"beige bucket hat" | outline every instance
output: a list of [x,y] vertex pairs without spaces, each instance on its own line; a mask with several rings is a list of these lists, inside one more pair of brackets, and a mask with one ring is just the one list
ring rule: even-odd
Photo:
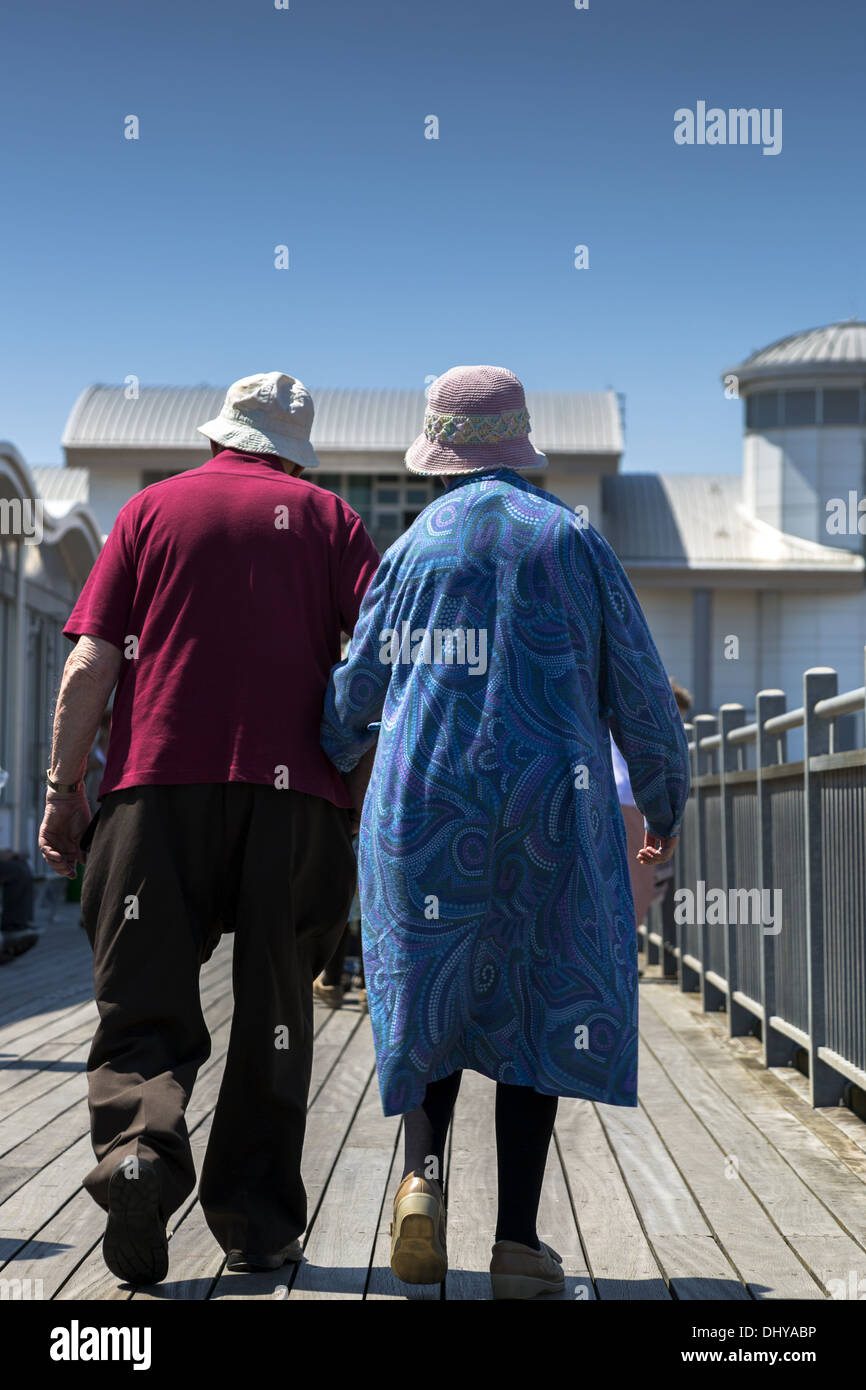
[[249,375],[230,386],[218,416],[197,427],[198,431],[215,442],[240,451],[275,454],[307,469],[320,467],[320,462],[310,442],[314,413],[312,397],[300,381],[286,374],[271,372]]

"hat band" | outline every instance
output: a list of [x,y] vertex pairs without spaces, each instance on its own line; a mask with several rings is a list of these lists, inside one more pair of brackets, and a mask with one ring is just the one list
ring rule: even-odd
[[221,412],[220,417],[228,424],[241,424],[263,433],[261,420],[250,416],[232,406],[231,413],[227,415]]
[[526,407],[491,415],[461,414],[442,414],[431,411],[425,412],[424,425],[424,434],[429,441],[450,444],[475,445],[527,436],[529,429],[529,414]]

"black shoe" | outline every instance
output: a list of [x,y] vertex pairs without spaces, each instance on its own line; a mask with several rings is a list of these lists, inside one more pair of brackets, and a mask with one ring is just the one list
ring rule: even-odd
[[37,944],[40,933],[35,930],[28,929],[12,932],[8,931],[0,937],[0,965],[5,965],[25,953]]
[[227,1255],[226,1270],[233,1272],[273,1271],[288,1263],[299,1263],[304,1258],[300,1243],[297,1238],[288,1246],[273,1255],[260,1255],[238,1250],[230,1250]]
[[160,1209],[160,1194],[156,1171],[151,1161],[128,1158],[118,1164],[111,1176],[108,1193],[109,1211],[102,1249],[106,1266],[119,1280],[136,1285],[150,1285],[163,1281],[168,1271],[168,1245],[164,1221]]

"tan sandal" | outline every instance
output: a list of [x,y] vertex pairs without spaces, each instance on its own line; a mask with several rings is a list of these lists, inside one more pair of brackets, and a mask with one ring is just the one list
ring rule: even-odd
[[409,1173],[400,1184],[394,1199],[394,1218],[391,1224],[391,1268],[397,1279],[410,1284],[432,1284],[441,1282],[447,1273],[446,1224],[444,1201],[439,1183]]

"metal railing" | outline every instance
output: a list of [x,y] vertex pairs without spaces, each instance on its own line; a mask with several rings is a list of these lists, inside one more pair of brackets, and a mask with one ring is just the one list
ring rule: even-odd
[[[742,705],[725,704],[716,716],[699,715],[686,727],[692,759],[692,789],[675,858],[673,883],[662,902],[652,905],[643,934],[650,963],[661,963],[666,975],[678,975],[681,990],[700,992],[704,1011],[727,1010],[730,1036],[752,1033],[759,1019],[765,1067],[791,1064],[796,1048],[806,1053],[812,1106],[842,1103],[848,1083],[866,1090],[866,748],[835,752],[834,720],[866,708],[866,686],[838,695],[836,671],[822,667],[804,672],[802,707],[786,711],[784,692],[765,689],[756,696],[756,719],[747,725]],[[787,732],[803,728],[803,758],[787,762]]]

